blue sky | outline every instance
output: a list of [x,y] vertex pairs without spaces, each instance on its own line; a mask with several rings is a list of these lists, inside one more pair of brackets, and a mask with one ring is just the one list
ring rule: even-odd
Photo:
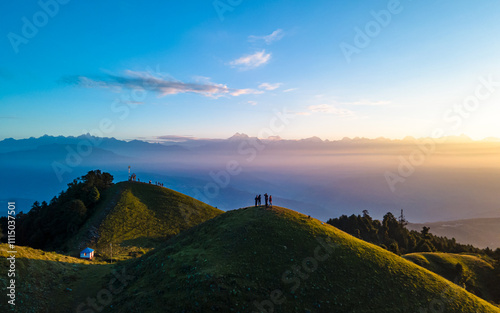
[[[226,138],[239,131],[254,136],[265,134],[277,112],[288,112],[289,123],[272,131],[285,139],[316,136],[325,139],[361,136],[373,138],[381,136],[393,138],[430,136],[437,128],[448,134],[465,134],[477,139],[500,135],[496,120],[500,113],[500,23],[500,3],[496,1],[305,1],[92,1],[42,1],[1,3],[0,78],[0,139],[48,135],[78,135],[87,132],[125,139],[171,135],[218,138]],[[98,128],[104,120],[111,125],[103,131]]]

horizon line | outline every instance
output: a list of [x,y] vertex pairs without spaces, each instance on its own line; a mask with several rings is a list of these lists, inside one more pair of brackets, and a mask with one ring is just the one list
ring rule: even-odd
[[283,138],[279,136],[270,136],[266,138],[259,138],[256,136],[250,136],[244,133],[235,132],[235,134],[229,137],[220,138],[212,137],[198,137],[187,135],[169,135],[142,137],[126,138],[99,136],[93,135],[89,133],[83,133],[79,135],[53,135],[45,134],[38,137],[33,136],[20,138],[6,137],[0,139],[0,142],[7,140],[17,140],[15,141],[34,139],[40,139],[45,137],[60,138],[60,137],[67,138],[91,137],[107,139],[113,139],[126,142],[137,141],[141,141],[149,143],[181,143],[191,141],[221,141],[235,139],[255,139],[267,141],[305,141],[305,140],[321,142],[362,141],[360,140],[379,141],[415,141],[429,139],[437,141],[441,141],[450,139],[454,139],[454,142],[496,142],[496,141],[500,142],[500,138],[494,136],[484,137],[480,139],[473,138],[464,134],[443,136],[435,138],[430,136],[423,137],[407,136],[395,138],[381,136],[375,137],[362,137],[358,136],[352,137],[345,136],[340,139],[324,139],[318,136],[315,136],[303,138]]

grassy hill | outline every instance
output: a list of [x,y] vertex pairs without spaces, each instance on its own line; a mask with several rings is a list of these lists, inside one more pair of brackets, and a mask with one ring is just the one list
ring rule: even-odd
[[[104,263],[92,262],[56,253],[18,246],[16,250],[16,301],[15,312],[75,312],[75,308],[89,296],[95,295],[102,287],[104,278],[110,273],[113,266]],[[9,248],[7,244],[0,244],[0,269],[2,276],[0,280],[0,286],[3,291],[7,291],[7,272],[9,265],[7,260]],[[0,304],[1,312],[10,312],[14,307],[6,304],[7,296]]]
[[103,312],[161,312],[165,308],[172,312],[404,312],[500,312],[497,308],[432,272],[376,246],[357,239],[331,226],[291,210],[277,207],[270,209],[252,207],[228,212],[179,234],[166,242],[163,246],[138,259],[123,262],[119,265],[134,277],[126,289],[114,298],[113,307],[107,306]]
[[66,245],[68,250],[75,254],[86,246],[96,249],[97,253],[109,257],[112,248],[114,257],[126,257],[128,253],[143,253],[165,239],[173,236],[187,229],[223,213],[224,212],[188,196],[169,189],[149,184],[134,182],[119,182],[105,192],[95,212],[81,228],[75,236],[68,241]]
[[500,285],[498,284],[500,276],[494,269],[494,261],[486,257],[481,257],[470,255],[443,253],[414,253],[403,256],[404,258],[413,262],[453,282],[462,286],[470,292],[482,298],[494,303],[500,303]]
[[[68,248],[74,247],[73,254],[85,245],[95,248],[100,257],[92,261],[86,261],[56,253],[17,246],[16,266],[17,274],[17,312],[245,312],[500,312],[497,308],[437,274],[448,275],[437,261],[430,271],[388,251],[355,238],[330,225],[296,212],[283,208],[250,207],[224,213],[192,198],[168,189],[148,184],[121,182],[106,190],[93,214],[66,244]],[[490,269],[487,264],[463,256],[460,260],[464,273],[472,272],[478,275],[475,281],[481,282]],[[7,273],[7,245],[0,245],[0,271]],[[113,259],[120,261],[113,264],[107,263],[108,251],[113,243]],[[155,249],[137,258],[130,259],[129,252],[144,251]],[[424,255],[414,255],[423,265],[429,258]],[[443,257],[453,268],[455,256]],[[7,283],[5,276],[0,278],[0,286],[5,290]],[[478,285],[478,290],[484,293],[488,286]]]

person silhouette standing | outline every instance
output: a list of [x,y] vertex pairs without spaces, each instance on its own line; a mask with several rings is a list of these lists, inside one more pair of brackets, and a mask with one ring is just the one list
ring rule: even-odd
[[268,207],[268,195],[266,192],[264,196],[265,198],[265,207]]
[[256,195],[255,198],[255,207],[257,207],[258,201],[258,195]]
[[272,195],[269,195],[269,204],[271,208],[272,206]]
[[258,198],[258,204],[260,207],[261,203],[261,196],[259,193]]

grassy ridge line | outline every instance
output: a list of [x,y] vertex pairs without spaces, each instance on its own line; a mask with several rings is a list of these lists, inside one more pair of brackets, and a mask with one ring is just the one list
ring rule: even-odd
[[[120,295],[114,308],[123,312],[160,312],[159,308],[169,307],[170,312],[255,312],[259,310],[255,304],[270,300],[273,291],[280,290],[285,301],[273,304],[275,312],[415,312],[430,310],[430,304],[441,300],[446,306],[446,312],[500,312],[497,308],[428,270],[383,249],[355,238],[331,226],[291,210],[277,207],[270,209],[252,207],[228,212],[182,233],[168,241],[165,246],[150,253],[139,259],[123,263],[138,278]],[[329,239],[336,247],[330,257],[319,263],[313,272],[285,276],[296,280],[292,283],[283,281],[283,275],[295,267],[304,268],[304,260],[310,260],[318,244],[317,238]],[[125,300],[134,298],[133,305]],[[299,286],[292,291],[297,282]]]
[[[158,240],[171,237],[184,230],[223,213],[224,212],[195,199],[177,192],[170,189],[148,184],[135,182],[121,182],[116,184],[106,192],[105,197],[98,206],[95,213],[84,225],[76,236],[67,245],[73,247],[79,242],[85,242],[89,246],[103,253],[110,253],[110,243],[113,243],[115,252],[119,253],[120,249],[125,251],[151,248],[159,244]],[[98,235],[97,242],[89,239],[88,233],[91,228]],[[77,253],[76,249],[72,249],[72,253]]]
[[500,287],[498,283],[499,276],[494,267],[494,260],[487,257],[481,257],[473,255],[442,253],[413,253],[402,257],[437,274],[465,288],[472,293],[490,302],[498,304],[500,299]]
[[141,183],[134,183],[124,182],[116,185],[123,185],[121,196],[117,204],[106,218],[101,226],[101,231],[99,241],[103,243],[128,241],[144,237],[149,238],[160,238],[171,237],[208,219],[215,217],[223,212],[197,200],[167,188]]

